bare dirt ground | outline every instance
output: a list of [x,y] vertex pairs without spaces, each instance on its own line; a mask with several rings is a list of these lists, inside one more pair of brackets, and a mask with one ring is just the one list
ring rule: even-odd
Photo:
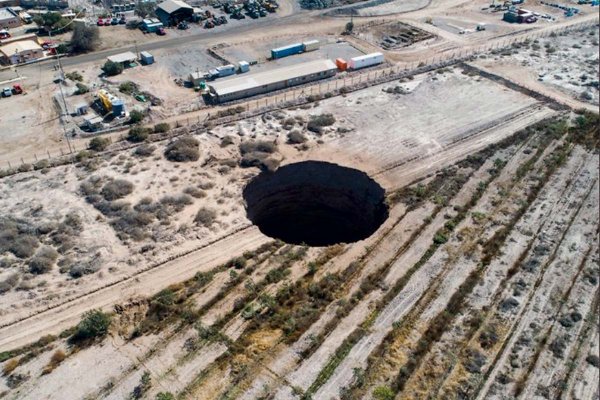
[[[598,66],[598,28],[544,39],[472,61],[474,65],[525,85],[522,71],[544,71],[539,92],[546,88],[566,106],[534,98],[458,65],[223,124],[210,120],[205,131],[170,126],[181,137],[122,148],[120,142],[109,145],[110,152],[81,154],[77,163],[15,174],[0,179],[0,398],[86,399],[91,398],[186,399],[313,399],[548,398],[598,399],[598,215],[599,171],[597,115],[576,113],[580,85],[594,82]],[[323,247],[287,244],[266,236],[247,219],[241,190],[259,171],[306,160],[324,160],[364,171],[385,189],[389,216],[373,235],[363,240]],[[97,76],[98,61],[73,66],[92,87],[117,88],[130,79],[164,101],[152,107],[147,121],[153,124],[176,118],[198,101],[195,93],[172,82],[195,64],[207,68],[220,62],[192,45],[156,50],[157,64],[130,69],[108,81]],[[483,2],[433,1],[428,8],[401,15],[410,23],[436,36],[385,54],[418,60],[436,51],[475,46],[530,27],[498,24],[481,33],[455,33],[457,21],[494,21],[500,16],[481,9]],[[24,109],[36,98],[41,112],[6,119],[19,138],[6,144],[13,158],[21,144],[31,140],[31,127],[44,122],[53,109],[42,95],[56,90],[48,72],[40,68],[36,89],[10,103]],[[324,22],[313,35],[328,42],[318,55],[374,48],[367,38],[349,38],[347,43],[333,43],[334,31],[346,22],[320,16]],[[258,55],[270,47],[266,41],[246,51],[243,44],[266,37],[257,31],[244,38],[232,29],[232,46],[222,48],[232,57]],[[302,15],[292,14],[296,25],[283,26],[286,18],[274,19],[276,42],[308,37],[309,27],[298,28]],[[88,310],[105,311],[112,321],[106,329],[82,340]],[[555,14],[564,23],[560,13],[534,1],[532,8]],[[124,94],[129,109],[149,107]],[[398,7],[402,4],[390,1],[373,8]],[[219,35],[203,44],[223,42]],[[537,59],[530,51],[547,51]]]
[[478,60],[477,64],[482,66],[489,70],[511,78],[518,82],[529,86],[540,87],[545,87],[548,92],[563,93],[577,102],[591,104],[590,109],[597,109],[599,102],[598,82],[597,78],[599,65],[598,38],[599,31],[597,26],[574,35],[558,35],[533,41],[524,47],[516,46],[509,57],[507,53]]

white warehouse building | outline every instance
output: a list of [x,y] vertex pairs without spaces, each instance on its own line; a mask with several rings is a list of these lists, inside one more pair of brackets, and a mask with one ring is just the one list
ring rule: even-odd
[[243,76],[222,80],[209,84],[209,95],[214,102],[221,103],[265,93],[286,88],[329,77],[335,75],[337,71],[337,67],[335,63],[330,60],[321,59],[279,68],[267,71],[247,74]]

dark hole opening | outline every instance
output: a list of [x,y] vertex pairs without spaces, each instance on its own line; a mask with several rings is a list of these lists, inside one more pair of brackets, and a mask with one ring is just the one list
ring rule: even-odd
[[266,235],[293,244],[304,244],[312,246],[326,246],[338,243],[350,243],[364,239],[373,234],[388,217],[388,211],[385,201],[385,191],[381,186],[362,171],[325,162],[307,161],[287,165],[280,168],[275,172],[263,172],[253,179],[245,188],[243,194],[246,204],[247,217]]

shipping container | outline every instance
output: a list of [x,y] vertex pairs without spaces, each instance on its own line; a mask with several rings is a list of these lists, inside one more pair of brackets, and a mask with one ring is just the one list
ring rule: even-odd
[[341,58],[337,58],[335,61],[336,65],[340,71],[346,71],[348,67],[348,63],[345,60]]
[[305,52],[312,51],[319,49],[320,45],[320,42],[317,40],[311,40],[309,41],[303,42],[303,49]]
[[302,43],[297,43],[282,47],[276,48],[271,50],[271,58],[274,59],[282,58],[288,56],[301,53],[303,51],[304,47]]
[[142,63],[146,65],[150,65],[154,63],[154,58],[152,54],[148,52],[144,51],[140,53],[140,58]]
[[354,70],[355,70],[375,65],[380,64],[384,62],[384,57],[382,53],[378,52],[356,57],[351,58],[348,63],[348,68]]
[[239,71],[240,73],[244,73],[249,71],[249,63],[246,61],[241,61],[238,63],[239,67]]

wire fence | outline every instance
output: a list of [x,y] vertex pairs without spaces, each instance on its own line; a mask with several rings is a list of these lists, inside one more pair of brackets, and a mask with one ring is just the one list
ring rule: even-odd
[[[597,25],[600,19],[595,19],[564,26],[544,28],[538,31],[525,33],[513,37],[500,39],[477,46],[445,52],[420,61],[399,63],[393,66],[366,71],[357,71],[338,76],[327,81],[314,83],[261,96],[250,100],[234,102],[215,108],[195,104],[188,109],[189,116],[169,121],[175,128],[172,134],[158,138],[162,140],[192,131],[199,133],[206,131],[211,125],[225,124],[281,109],[291,107],[342,94],[445,67],[469,60],[479,55],[493,51],[500,51],[510,48],[514,45],[554,35],[559,35],[581,30]],[[19,165],[14,165],[7,161],[6,169],[0,169],[0,177],[33,169],[40,169],[49,166],[79,161],[83,155],[78,153],[85,149],[72,143],[70,152],[67,147],[52,150],[48,149],[42,154],[33,153],[28,159],[21,158]],[[535,88],[520,84],[503,77],[503,80],[541,99],[559,104],[571,108],[573,104],[551,96],[546,93],[542,94]],[[112,151],[120,151],[133,145],[122,145]],[[491,77],[491,73],[477,69]]]

